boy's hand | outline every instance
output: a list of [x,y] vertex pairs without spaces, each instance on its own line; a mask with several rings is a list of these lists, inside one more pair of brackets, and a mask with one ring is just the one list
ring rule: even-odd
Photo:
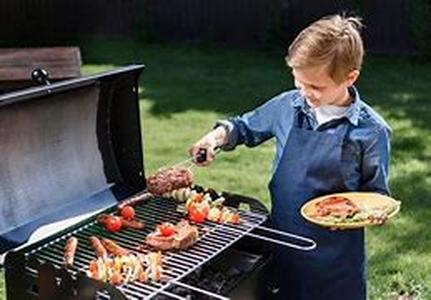
[[[191,148],[189,149],[189,153],[193,158],[195,163],[200,166],[206,166],[210,164],[214,160],[215,156],[215,149],[223,144],[226,138],[227,134],[225,127],[220,126],[215,129],[204,136]],[[202,155],[204,156],[202,160]]]

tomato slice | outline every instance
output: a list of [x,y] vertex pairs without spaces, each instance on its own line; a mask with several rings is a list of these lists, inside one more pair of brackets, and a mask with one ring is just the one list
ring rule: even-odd
[[176,231],[174,225],[170,223],[166,222],[157,226],[157,228],[161,235],[167,237],[172,235],[175,234]]
[[106,218],[105,225],[106,229],[111,232],[118,232],[122,227],[122,223],[120,217],[116,216],[110,216]]

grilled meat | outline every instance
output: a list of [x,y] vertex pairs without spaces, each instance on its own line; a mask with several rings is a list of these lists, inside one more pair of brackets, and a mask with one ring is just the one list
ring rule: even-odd
[[126,255],[130,252],[129,251],[123,248],[113,241],[109,239],[105,238],[102,238],[101,243],[102,241],[102,244],[106,249],[108,252],[116,256],[121,256]]
[[197,240],[199,236],[198,228],[196,226],[190,225],[188,221],[182,219],[177,225],[173,226],[173,233],[168,236],[163,236],[159,230],[154,231],[154,232],[149,234],[146,239],[146,244],[156,249],[164,251],[173,249],[177,249],[182,250],[191,247]]
[[145,223],[142,222],[137,220],[126,220],[125,218],[121,217],[122,227],[125,228],[130,228],[134,229],[141,230],[145,228]]
[[95,236],[91,236],[89,239],[89,241],[94,250],[95,250],[97,258],[98,257],[107,257],[108,254],[107,251],[100,240],[96,237]]
[[322,217],[325,216],[331,216],[343,218],[347,217],[351,217],[360,211],[359,207],[355,203],[349,199],[344,197],[336,196],[332,196],[334,197],[329,197],[324,199],[316,204],[316,211],[317,215]]
[[66,242],[64,249],[64,264],[68,267],[69,267],[73,266],[75,253],[77,248],[78,243],[78,239],[75,237],[70,237]]
[[176,189],[187,187],[191,186],[193,182],[193,175],[191,171],[187,168],[181,167],[173,167],[169,168],[165,168],[161,169],[154,174],[150,175],[147,180],[147,188],[149,192],[158,195],[162,195]]
[[121,202],[118,206],[119,211],[123,208],[128,205],[133,206],[135,206],[137,203],[145,201],[154,196],[150,193],[146,192],[143,193],[139,194],[132,197]]

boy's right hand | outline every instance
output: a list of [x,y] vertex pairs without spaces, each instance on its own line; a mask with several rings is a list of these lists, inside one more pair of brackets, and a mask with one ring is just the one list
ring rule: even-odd
[[193,158],[196,165],[201,166],[206,166],[210,164],[214,160],[215,156],[215,152],[216,148],[224,144],[227,134],[225,127],[220,126],[208,133],[204,136],[196,143],[189,149],[189,153]]

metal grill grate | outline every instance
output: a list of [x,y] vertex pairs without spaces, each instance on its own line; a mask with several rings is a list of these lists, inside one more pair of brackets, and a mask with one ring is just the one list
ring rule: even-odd
[[[241,224],[220,224],[208,221],[198,225],[200,237],[197,243],[191,248],[175,252],[165,252],[163,258],[163,282],[153,283],[141,283],[137,282],[125,284],[117,288],[130,299],[149,299],[160,294],[176,299],[185,299],[165,290],[172,285],[181,285],[190,289],[194,288],[179,282],[183,278],[207,262],[267,220],[267,216],[250,212],[239,211],[242,220]],[[146,226],[144,230],[127,229],[114,234],[108,232],[93,219],[89,222],[25,254],[26,258],[34,258],[52,263],[55,267],[60,268],[63,264],[63,250],[66,240],[71,236],[75,236],[79,241],[78,248],[76,252],[74,266],[69,271],[75,277],[79,271],[87,270],[90,261],[97,256],[89,243],[88,238],[93,235],[113,239],[121,246],[129,250],[146,254],[149,250],[138,249],[144,244],[145,238],[149,232],[153,231],[156,225],[162,222],[169,222],[176,223],[185,216],[177,208],[177,203],[173,200],[153,197],[135,206],[137,218],[145,222]],[[110,299],[106,294],[99,293],[99,299]],[[28,272],[37,273],[37,271],[28,267]],[[224,298],[217,295],[213,297]]]

